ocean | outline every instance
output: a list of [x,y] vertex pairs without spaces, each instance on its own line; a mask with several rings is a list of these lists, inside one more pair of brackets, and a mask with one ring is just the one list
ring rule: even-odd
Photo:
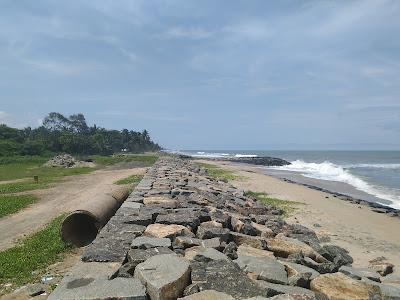
[[266,174],[283,178],[287,178],[300,183],[305,183],[324,188],[333,192],[343,193],[356,198],[379,203],[395,208],[400,209],[400,151],[275,151],[241,151],[223,150],[219,151],[197,150],[192,150],[188,151],[171,151],[198,157],[212,157],[269,156],[281,158],[291,162],[291,165],[280,167],[261,167]]

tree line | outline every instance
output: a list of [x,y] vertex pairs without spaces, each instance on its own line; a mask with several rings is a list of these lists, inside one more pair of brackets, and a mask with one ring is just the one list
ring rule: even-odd
[[111,130],[96,126],[88,126],[83,114],[74,114],[67,117],[59,113],[51,112],[44,119],[42,125],[37,128],[28,127],[23,129],[12,128],[4,124],[0,124],[0,156],[29,155],[41,155],[53,153],[66,153],[84,155],[107,155],[120,152],[125,152],[138,153],[150,151],[159,151],[161,147],[152,141],[147,130],[140,132],[126,129],[120,130]]

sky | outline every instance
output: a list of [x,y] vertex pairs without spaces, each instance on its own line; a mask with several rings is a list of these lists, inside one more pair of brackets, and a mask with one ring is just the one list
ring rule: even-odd
[[349,1],[304,1],[224,0],[180,1],[88,0],[84,1],[0,0],[0,122],[16,127],[39,126],[44,116],[53,110],[64,114],[83,113],[90,124],[116,129],[148,130],[155,141],[167,149],[291,149],[325,150],[330,149],[362,150],[375,149],[400,149],[400,0]]

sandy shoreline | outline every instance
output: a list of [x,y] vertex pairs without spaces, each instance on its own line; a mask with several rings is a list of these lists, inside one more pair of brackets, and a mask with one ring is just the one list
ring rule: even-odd
[[229,162],[206,161],[209,163],[216,164],[233,171],[244,179],[232,181],[233,185],[244,190],[266,193],[273,197],[305,203],[299,206],[295,213],[286,220],[289,223],[298,223],[313,229],[321,237],[329,238],[331,243],[341,246],[348,250],[354,259],[354,266],[367,267],[368,261],[380,256],[384,256],[395,265],[395,273],[400,274],[400,218],[374,212],[369,206],[355,204],[335,198],[331,194],[311,189],[299,184],[286,182],[280,179],[265,174],[256,166],[241,165]]

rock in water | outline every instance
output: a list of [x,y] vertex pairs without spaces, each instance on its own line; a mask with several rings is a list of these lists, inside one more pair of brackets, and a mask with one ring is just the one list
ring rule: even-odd
[[135,268],[134,277],[138,279],[146,286],[147,292],[152,300],[172,300],[177,298],[182,295],[183,291],[190,281],[190,274],[189,261],[174,254],[164,254],[152,257],[140,264]]
[[[287,161],[279,158],[269,157],[241,157],[239,158],[228,158],[224,159],[225,160],[242,163],[267,166],[281,166],[288,165],[291,163]],[[223,159],[217,159],[219,160],[223,160]]]

